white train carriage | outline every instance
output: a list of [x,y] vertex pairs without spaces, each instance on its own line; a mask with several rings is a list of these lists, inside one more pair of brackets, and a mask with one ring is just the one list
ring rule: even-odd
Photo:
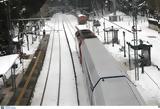
[[105,48],[97,38],[92,38],[90,39],[85,39],[82,43],[81,47],[82,57],[82,62],[83,72],[84,72],[86,76],[86,80],[88,85],[88,90],[90,98],[91,104],[92,105],[144,105],[144,102],[141,96],[134,85],[133,84],[128,78],[126,74],[120,66]]

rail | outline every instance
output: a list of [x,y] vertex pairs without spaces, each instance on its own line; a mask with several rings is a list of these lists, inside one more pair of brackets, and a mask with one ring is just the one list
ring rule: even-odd
[[79,94],[78,89],[77,76],[75,68],[75,66],[72,53],[70,45],[66,31],[66,30],[63,22],[63,26],[66,38],[68,45],[69,49],[72,62],[74,72],[75,82],[76,87],[77,101],[78,105],[80,105]]
[[[54,36],[55,30],[54,32],[55,25],[52,29],[53,33],[53,36],[51,48],[51,52],[49,62],[49,66],[47,70],[47,77],[46,78],[44,87],[41,100],[40,103],[41,106],[43,103],[45,93],[48,81],[50,68],[51,67],[51,63],[53,51],[53,46],[54,40]],[[56,22],[56,20],[55,20],[53,24],[57,23]]]

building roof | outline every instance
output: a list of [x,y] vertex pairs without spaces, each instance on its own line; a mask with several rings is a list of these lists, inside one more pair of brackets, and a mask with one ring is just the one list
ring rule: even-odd
[[11,55],[1,56],[0,59],[0,65],[1,69],[0,70],[0,74],[4,75],[4,74],[8,72],[8,71],[12,66],[16,60],[19,56],[19,54],[13,54]]

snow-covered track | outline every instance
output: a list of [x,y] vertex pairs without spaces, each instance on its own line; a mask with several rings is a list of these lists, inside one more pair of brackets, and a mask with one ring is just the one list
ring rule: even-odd
[[58,91],[57,104],[58,106],[60,103],[60,94],[61,90],[60,92],[61,88],[61,70],[62,72],[61,67],[62,69],[61,64],[61,55],[62,57],[61,52],[61,41],[60,36],[61,38],[60,33],[60,26],[59,28],[60,24],[58,19],[58,29],[59,43],[59,78]]
[[[56,26],[54,25],[55,26],[51,29],[53,33],[52,32],[53,36],[52,40],[51,44],[52,42],[51,46],[51,50],[49,62],[49,66],[47,70],[47,75],[45,80],[45,84],[43,90],[42,97],[41,98],[40,105],[44,104],[43,103],[44,98],[47,86],[49,75],[51,66],[51,62],[53,55],[52,57],[53,53],[53,47],[54,39],[54,35],[56,31],[55,30]],[[55,19],[53,24],[57,23],[56,22],[56,21]]]
[[[77,94],[77,104],[80,105],[80,100],[79,100],[78,84],[77,84],[77,74],[76,75],[75,64],[74,64],[73,55],[72,55],[71,47],[70,46],[69,40],[66,32],[66,29],[65,29],[64,23],[63,23],[64,32],[65,32],[66,40],[67,40],[67,44],[68,44],[69,50],[70,51],[70,56],[71,56],[72,64],[73,65],[73,70],[74,70],[75,84],[76,85],[76,94]],[[74,37],[72,36],[74,40]],[[74,35],[72,34],[72,35]],[[68,27],[69,28],[69,27]],[[71,32],[71,31],[70,31]]]
[[42,71],[42,75],[44,72],[46,76],[45,77],[46,79],[43,84],[42,83],[39,90],[44,90],[42,91],[41,92],[41,96],[40,94],[38,95],[42,97],[35,97],[40,99],[42,100],[38,101],[40,105],[58,105],[56,106],[63,105],[79,105],[79,99],[76,78],[77,78],[74,64],[73,59],[72,52],[70,48],[69,42],[66,35],[68,35],[67,34],[63,25],[62,19],[58,14],[52,19],[54,20],[53,27],[54,28],[51,36],[53,36],[51,41],[49,42],[53,41],[52,42],[49,52],[46,64],[44,68],[46,70]]
[[[50,77],[53,73],[58,73],[58,79],[57,86],[56,84],[54,89],[57,89],[57,91],[53,91],[53,93],[56,93],[54,94],[58,96],[56,97],[52,97],[56,99],[55,103],[52,104],[57,105],[59,105],[60,99],[61,82],[61,39],[59,26],[60,26],[59,22],[59,18],[56,19],[53,20],[55,20],[53,24],[54,24],[53,31],[53,35],[52,44],[50,57],[49,62],[49,66],[47,70],[47,75],[44,88],[43,91],[42,97],[41,100],[40,105],[45,105],[47,100],[47,93],[46,89],[47,91],[49,87],[49,85],[51,82],[49,79],[49,75]],[[55,58],[54,52],[58,52],[58,54],[56,58],[57,58],[58,62],[59,63],[54,63],[53,59]],[[58,69],[58,72],[56,72],[52,71],[52,67],[53,63],[56,67],[55,69]],[[55,50],[55,46],[59,47],[58,48],[58,49]],[[54,43],[59,43],[56,45],[54,45]],[[55,37],[56,35],[56,39]],[[50,74],[51,72],[52,74]]]

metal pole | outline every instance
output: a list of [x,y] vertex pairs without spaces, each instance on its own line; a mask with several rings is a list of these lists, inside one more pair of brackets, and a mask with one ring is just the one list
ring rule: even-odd
[[106,44],[106,40],[105,29],[105,18],[104,20],[104,24],[103,22],[104,26],[104,44]]
[[116,0],[112,0],[113,2],[114,13],[114,17],[116,14]]
[[[135,34],[135,38],[136,46],[138,46],[138,40],[137,27],[137,17],[136,19],[137,15],[135,18],[135,30],[136,28]],[[139,80],[139,71],[138,58],[138,50],[136,50],[136,61],[137,73],[137,79],[135,80]]]
[[112,45],[114,48],[114,35],[113,26],[111,27],[112,29]]
[[108,39],[109,36],[108,35],[109,31],[107,31],[107,44],[109,44],[109,37]]
[[97,26],[97,30],[99,36],[99,28]]
[[[136,1],[133,1],[133,28],[132,26],[134,40],[134,46],[137,46],[138,44],[137,39],[138,41],[137,30],[137,11],[136,7],[137,9],[136,5]],[[138,60],[138,50],[134,50],[135,66],[135,80],[139,80],[139,73]]]
[[125,32],[123,30],[124,42],[124,57],[126,57],[126,45],[125,42],[126,44],[125,39]]
[[15,72],[16,66],[15,65],[17,64],[14,64],[14,69],[13,74],[14,86],[14,90],[16,93],[16,83]]
[[12,82],[12,89],[15,93],[16,90],[16,87],[15,74],[15,62],[11,68],[11,72]]
[[129,63],[129,68],[131,71],[131,66],[130,53],[130,46],[128,44],[128,51]]

